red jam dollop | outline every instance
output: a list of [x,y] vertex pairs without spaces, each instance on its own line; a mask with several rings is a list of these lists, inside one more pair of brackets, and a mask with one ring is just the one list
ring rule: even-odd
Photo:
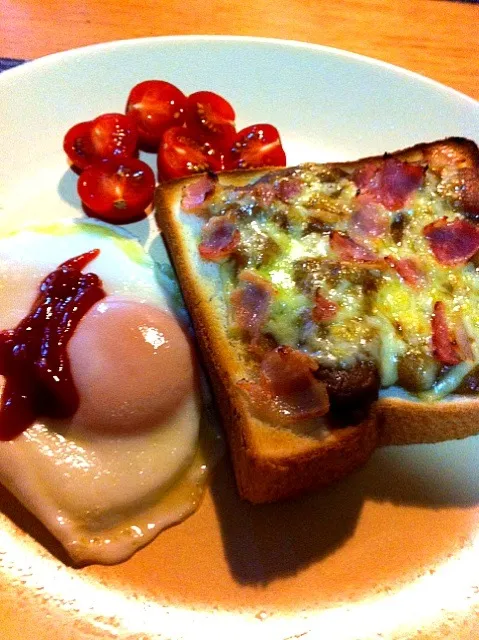
[[41,284],[39,293],[29,314],[13,329],[0,332],[0,374],[6,378],[0,405],[0,440],[4,441],[13,439],[29,427],[39,415],[66,419],[75,413],[79,405],[79,397],[72,378],[66,346],[80,320],[96,302],[105,297],[100,278],[94,273],[83,274],[82,270],[100,254],[99,248],[65,261],[45,278]]

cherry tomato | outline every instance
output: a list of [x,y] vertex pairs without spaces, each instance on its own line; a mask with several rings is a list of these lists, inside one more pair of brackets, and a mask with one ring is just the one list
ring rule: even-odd
[[83,169],[93,162],[95,154],[90,135],[91,127],[91,121],[79,123],[70,128],[64,137],[63,148],[73,165],[79,169]]
[[285,153],[282,147],[278,130],[274,126],[267,124],[257,124],[245,128],[238,132],[236,140],[231,152],[233,165],[233,168],[245,169],[266,166],[286,166],[286,158]]
[[134,118],[138,128],[140,144],[146,148],[157,147],[160,143],[163,132],[169,127],[182,125],[185,118],[184,114],[187,98],[177,87],[165,81],[157,80],[149,80],[137,84],[131,91],[127,101],[126,112]]
[[138,134],[135,122],[131,116],[114,113],[102,114],[92,121],[79,123],[70,129],[65,136],[63,146],[64,150],[71,161],[78,169],[84,169],[88,166],[103,159],[118,160],[135,155],[138,139]]
[[200,91],[190,95],[187,100],[186,107],[186,122],[191,131],[198,135],[213,137],[213,139],[224,138],[226,146],[235,134],[235,113],[232,106],[222,97],[215,93],[208,91]]
[[136,153],[138,141],[138,132],[134,119],[127,115],[114,113],[110,113],[101,115],[92,121],[91,134],[91,138],[96,152],[101,159],[112,159],[119,160],[125,158],[131,157]]
[[147,164],[135,158],[128,158],[120,161],[105,161],[90,166],[82,172],[78,182],[78,194],[91,215],[109,222],[117,224],[131,222],[142,218],[145,214],[145,210],[152,201],[154,196],[155,180],[154,173]]
[[185,127],[172,127],[165,132],[158,151],[158,172],[161,179],[166,180],[182,177],[195,173],[210,170],[217,172],[225,169],[225,159],[222,151],[213,146],[211,140],[206,138],[200,139],[196,133]]

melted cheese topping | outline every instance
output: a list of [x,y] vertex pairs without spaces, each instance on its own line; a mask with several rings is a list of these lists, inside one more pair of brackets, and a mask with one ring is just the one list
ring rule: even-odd
[[[347,367],[360,360],[374,361],[378,367],[383,387],[398,385],[434,400],[454,391],[479,360],[476,344],[479,334],[479,270],[472,261],[448,267],[438,262],[424,233],[425,226],[443,218],[450,222],[463,217],[458,194],[447,186],[451,176],[450,166],[441,174],[425,167],[421,186],[412,192],[400,210],[390,210],[380,204],[385,230],[379,234],[363,234],[360,239],[361,246],[378,258],[377,262],[341,261],[331,244],[331,233],[351,234],[352,217],[358,207],[358,189],[352,178],[351,170],[306,165],[272,175],[265,183],[274,190],[275,198],[264,199],[254,185],[241,189],[218,188],[209,209],[212,215],[233,214],[241,234],[241,241],[236,253],[236,277],[242,269],[253,270],[272,285],[274,294],[262,332],[273,337],[277,343],[305,351],[326,366]],[[436,301],[443,302],[452,342],[458,325],[465,327],[473,356],[453,368],[443,367],[434,354],[432,319]],[[421,282],[416,286],[407,282],[386,260],[413,260],[421,272]],[[316,292],[338,307],[334,318],[316,323],[312,318]],[[283,198],[277,184],[289,181],[299,183],[298,191],[293,197]],[[234,276],[227,293],[238,285]]]

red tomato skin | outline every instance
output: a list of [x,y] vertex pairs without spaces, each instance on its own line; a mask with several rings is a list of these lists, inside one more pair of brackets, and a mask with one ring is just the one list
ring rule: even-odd
[[118,160],[131,157],[137,152],[138,134],[135,122],[131,117],[116,113],[107,113],[99,116],[93,120],[76,124],[66,133],[63,143],[64,150],[70,160],[76,168],[82,170],[95,163],[104,160]]
[[207,171],[218,172],[224,170],[225,166],[224,154],[214,146],[210,139],[205,137],[201,138],[187,127],[172,127],[164,133],[158,152],[158,174],[160,180],[169,180],[187,176],[196,173]]
[[235,113],[233,108],[229,102],[220,95],[210,91],[199,91],[190,95],[187,100],[185,117],[188,128],[196,134],[216,138],[229,138],[235,131]]
[[278,130],[273,126],[269,124],[256,124],[245,128],[238,132],[235,142],[231,151],[232,163],[232,168],[239,169],[246,169],[267,166],[286,166],[286,156],[283,148]]
[[91,164],[94,156],[94,150],[90,135],[91,129],[91,121],[86,122],[81,122],[75,125],[68,130],[64,137],[63,144],[63,148],[73,166],[79,169],[84,169]]
[[126,115],[119,113],[107,113],[99,116],[92,121],[91,130],[91,138],[95,152],[99,159],[120,160],[131,157],[136,153],[138,141],[138,133],[136,124],[131,116]]
[[173,126],[180,126],[184,123],[187,98],[177,87],[168,82],[160,80],[146,80],[136,85],[129,94],[126,106],[126,113],[132,116],[136,123],[138,129],[140,145],[144,148],[151,149],[156,149],[161,142],[161,138],[165,130]]
[[145,163],[135,158],[129,158],[119,162],[107,160],[90,166],[84,170],[79,179],[77,187],[79,196],[89,215],[114,224],[124,224],[135,221],[144,217],[146,208],[150,205],[153,199],[155,186],[155,178],[152,169]]

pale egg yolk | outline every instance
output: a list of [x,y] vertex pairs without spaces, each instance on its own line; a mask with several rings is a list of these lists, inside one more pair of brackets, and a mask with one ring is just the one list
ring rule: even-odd
[[110,433],[132,433],[157,427],[180,407],[186,396],[196,391],[196,374],[194,357],[191,344],[177,319],[170,312],[128,299],[107,297],[94,305],[80,322],[68,345],[68,350],[73,380],[80,397],[80,405],[73,419],[75,426],[85,430]]

